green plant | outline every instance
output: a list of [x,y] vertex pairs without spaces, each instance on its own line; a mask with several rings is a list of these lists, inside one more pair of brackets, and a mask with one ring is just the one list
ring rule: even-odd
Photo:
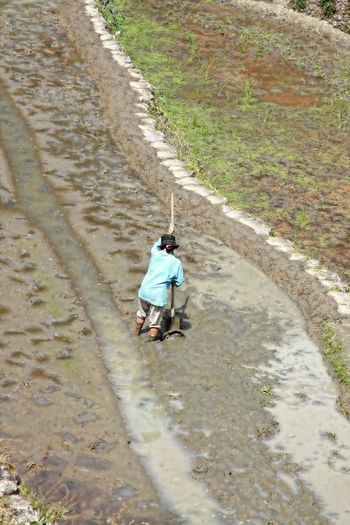
[[167,104],[167,99],[166,95],[165,95],[162,93],[161,92],[158,96],[159,100],[165,105]]
[[320,79],[324,78],[324,73],[319,65],[315,65],[315,71],[316,77]]
[[300,11],[304,10],[306,6],[306,0],[295,0],[294,5],[295,10]]
[[245,42],[243,45],[242,43],[239,47],[239,52],[241,57],[243,56],[245,51],[246,47],[247,44]]
[[242,40],[245,40],[246,41],[251,39],[252,37],[251,33],[247,30],[245,30],[241,32],[241,36]]
[[333,15],[336,11],[336,6],[333,0],[321,0],[321,4],[322,12],[324,17],[328,18]]
[[119,20],[118,21],[118,17],[122,17],[123,20],[125,20],[125,16],[123,12],[119,9],[109,0],[100,0],[97,5],[100,9],[106,20],[106,28],[111,32],[118,32],[121,36],[123,33],[123,29]]
[[253,89],[254,85],[253,81],[249,78],[248,78],[245,83],[244,88],[244,94],[243,99],[245,107],[248,108],[251,103],[253,99]]
[[28,487],[21,483],[20,488],[20,494],[24,496],[28,497],[33,508],[39,512],[40,525],[48,525],[55,522],[59,519],[62,519],[66,515],[69,510],[69,495],[68,491],[62,500],[55,503],[50,501],[58,490],[58,486],[54,486],[49,493],[44,496],[39,489],[39,494],[35,494]]
[[350,371],[347,356],[344,351],[343,343],[339,339],[333,327],[330,323],[324,323],[322,327],[322,331],[323,339],[324,343],[325,353],[329,358],[334,368],[336,374],[340,382],[344,384],[348,387],[350,387]]
[[211,56],[208,62],[204,63],[202,67],[202,70],[205,82],[207,81],[210,70],[212,69],[214,65],[215,57]]
[[343,129],[344,125],[344,118],[346,111],[346,103],[343,103],[340,108],[338,116],[338,127],[339,129]]
[[192,122],[193,127],[195,128],[200,126],[200,120],[198,116],[199,115],[194,115]]
[[262,393],[267,396],[272,396],[273,394],[272,388],[270,386],[266,385],[261,388],[261,393]]
[[342,292],[343,290],[336,285],[334,285],[333,287],[332,285],[331,291],[333,291]]
[[187,41],[190,42],[190,51],[189,62],[192,62],[196,57],[198,49],[198,44],[195,35],[189,34],[186,38]]
[[269,102],[266,110],[265,113],[263,120],[263,123],[266,123],[270,115],[270,103]]
[[308,221],[307,214],[305,209],[302,209],[298,215],[296,221],[300,229],[308,229],[307,225]]

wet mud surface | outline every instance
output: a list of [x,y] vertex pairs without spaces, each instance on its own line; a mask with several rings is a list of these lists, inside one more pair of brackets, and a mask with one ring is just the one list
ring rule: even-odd
[[[12,2],[1,2],[3,30],[0,65],[2,130],[13,130],[2,137],[1,172],[0,341],[0,409],[1,435],[10,441],[30,485],[45,492],[56,486],[55,499],[69,491],[73,501],[67,523],[107,523],[108,516],[117,515],[123,504],[128,508],[125,522],[161,524],[183,523],[320,524],[332,523],[334,511],[316,486],[317,477],[307,462],[310,479],[303,479],[303,460],[293,461],[292,451],[277,443],[273,449],[268,443],[287,427],[276,410],[284,398],[272,362],[278,349],[286,347],[290,353],[307,351],[312,344],[305,334],[305,321],[290,300],[264,275],[218,239],[202,234],[197,228],[206,205],[197,197],[184,197],[176,190],[176,210],[187,210],[191,198],[195,213],[176,217],[180,256],[187,283],[177,291],[176,304],[186,338],[146,344],[147,328],[139,339],[133,337],[137,290],[148,265],[150,247],[167,227],[170,185],[164,173],[164,185],[159,185],[162,201],[153,193],[154,187],[138,178],[111,137],[102,104],[113,105],[113,100],[100,99],[98,88],[72,42],[56,4]],[[166,424],[189,457],[191,475],[215,502],[214,518],[193,513],[191,522],[177,510],[170,492],[147,474],[153,471],[125,408],[123,385],[113,383],[124,358],[121,351],[126,339],[141,369],[124,371],[134,385],[138,405],[147,404],[143,384],[151,386],[165,415]],[[327,383],[327,395],[320,391],[308,401],[304,392],[316,371],[308,362],[302,384],[292,386],[294,406],[336,406],[337,388]],[[119,328],[109,327],[117,358],[116,370],[103,364],[104,350],[100,327],[106,317]],[[336,500],[340,484],[347,485],[341,477],[334,482],[331,496],[338,508],[334,523],[345,524],[344,502]],[[143,160],[144,170],[156,162],[141,143],[133,162]],[[155,439],[147,422],[137,423],[150,451]],[[127,107],[133,96],[125,94],[118,119],[131,123]],[[327,443],[332,429],[317,422],[318,442]],[[334,315],[333,307],[315,299],[315,318],[325,312]],[[346,477],[347,458],[345,444],[337,471]],[[164,456],[167,470],[176,472],[178,458]],[[184,490],[181,498],[194,509],[199,502]],[[123,141],[127,142],[133,134],[133,149],[139,135],[130,128]],[[102,56],[100,70],[102,78],[108,65]],[[310,277],[299,289],[314,286]],[[123,97],[123,77],[121,73],[119,96]],[[215,226],[208,210],[209,229]],[[320,358],[316,369],[325,372]],[[117,305],[118,313],[110,309],[111,302]],[[302,338],[301,350],[293,343]],[[97,310],[88,300],[95,297]],[[301,418],[300,427],[310,423]]]

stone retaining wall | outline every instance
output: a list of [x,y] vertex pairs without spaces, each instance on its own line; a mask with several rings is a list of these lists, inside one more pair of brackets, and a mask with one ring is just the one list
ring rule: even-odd
[[[350,0],[326,0],[322,3],[321,0],[304,0],[305,7],[301,9],[298,7],[301,5],[300,0],[291,0],[286,2],[286,4],[282,3],[285,0],[281,0],[281,5],[285,5],[285,7],[296,10],[305,14],[321,20],[326,20],[333,27],[350,34]],[[327,4],[330,5],[332,11],[333,11],[332,7],[334,6],[334,12],[327,17]]]

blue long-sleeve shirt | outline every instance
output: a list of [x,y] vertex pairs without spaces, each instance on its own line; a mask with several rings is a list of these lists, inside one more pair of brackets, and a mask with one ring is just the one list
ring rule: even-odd
[[176,257],[161,250],[160,247],[161,239],[159,239],[153,246],[151,250],[151,261],[147,273],[144,278],[141,285],[138,296],[140,298],[155,306],[164,307],[167,302],[167,291],[173,279],[176,287],[181,286],[184,281],[183,272],[181,263]]

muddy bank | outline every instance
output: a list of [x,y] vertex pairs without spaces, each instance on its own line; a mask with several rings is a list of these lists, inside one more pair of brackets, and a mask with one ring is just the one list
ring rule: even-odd
[[326,318],[337,323],[342,319],[333,300],[327,295],[326,291],[319,281],[306,273],[303,264],[291,260],[287,256],[268,245],[248,227],[232,221],[225,216],[218,207],[212,206],[206,199],[180,188],[166,169],[160,165],[155,150],[145,143],[138,127],[142,122],[140,117],[136,116],[138,99],[129,86],[130,77],[127,71],[116,64],[111,67],[110,51],[102,48],[97,34],[93,32],[91,22],[82,13],[84,4],[79,2],[72,6],[62,2],[61,7],[71,26],[72,37],[82,53],[98,83],[104,102],[112,133],[116,141],[120,143],[132,167],[159,196],[164,201],[168,201],[170,192],[173,191],[179,212],[187,216],[193,225],[205,232],[214,235],[223,242],[231,246],[250,261],[257,265],[279,285],[294,300],[308,320],[310,334],[317,337],[321,325]]

